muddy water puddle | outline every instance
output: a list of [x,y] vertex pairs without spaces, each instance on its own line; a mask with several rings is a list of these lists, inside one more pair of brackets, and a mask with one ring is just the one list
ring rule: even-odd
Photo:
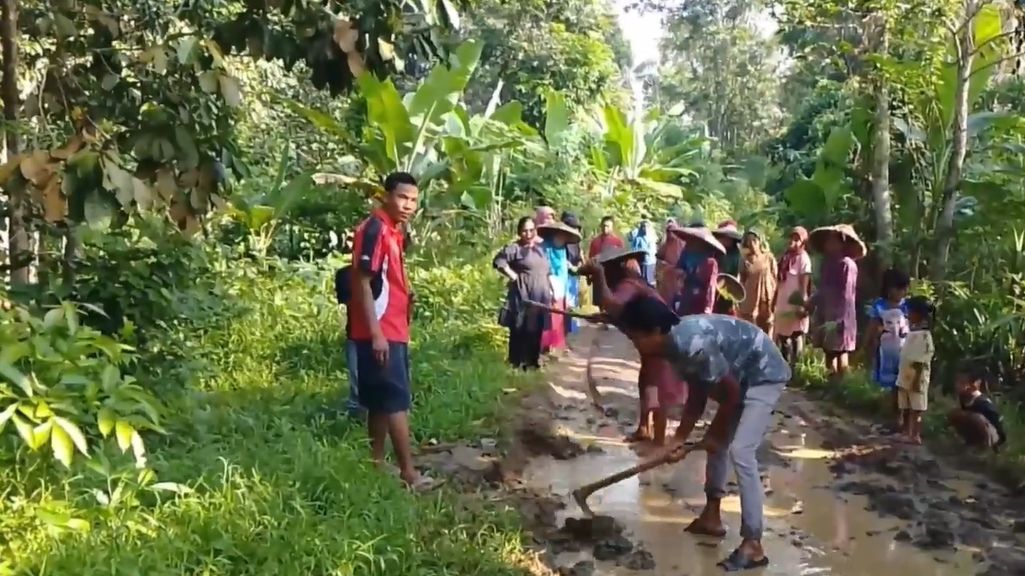
[[[767,465],[768,485],[771,489],[765,500],[766,532],[763,543],[772,564],[761,573],[784,576],[831,574],[853,576],[888,574],[910,574],[925,576],[948,576],[973,574],[973,562],[968,552],[929,554],[893,538],[901,523],[866,511],[866,497],[836,493],[828,486],[834,481],[819,451],[798,452],[793,456],[780,456],[791,466]],[[589,502],[595,513],[611,515],[624,526],[630,539],[653,555],[656,565],[653,574],[702,576],[723,573],[715,565],[739,543],[739,500],[734,493],[723,500],[724,519],[732,534],[721,542],[688,534],[682,530],[700,512],[703,502],[704,456],[696,453],[681,463],[632,478],[592,495]],[[575,459],[559,461],[546,456],[535,459],[525,471],[524,480],[533,487],[547,489],[558,496],[567,496],[574,488],[636,463],[639,457],[629,448],[605,444],[603,453],[586,454]],[[589,553],[568,552],[559,556],[558,565],[570,565],[589,558]],[[597,574],[629,574],[633,572],[609,562],[598,564]],[[581,517],[581,511],[567,498],[567,508],[560,512],[560,525],[566,517]],[[770,440],[784,447],[791,437],[775,434]]]
[[[928,552],[894,537],[910,523],[870,511],[868,498],[835,489],[842,481],[871,480],[871,474],[849,473],[838,480],[830,469],[835,451],[823,448],[823,439],[798,417],[776,415],[776,427],[759,453],[767,493],[765,501],[766,532],[762,541],[771,566],[751,573],[785,576],[810,575],[875,576],[881,574],[925,576],[968,576],[978,570],[969,548]],[[593,494],[588,501],[596,514],[614,516],[635,548],[650,552],[655,568],[639,572],[625,568],[623,558],[595,562],[595,574],[719,575],[724,572],[715,565],[739,544],[739,500],[733,483],[723,504],[724,518],[730,533],[723,541],[686,534],[683,529],[697,516],[703,504],[704,455],[696,452],[680,463],[650,471]],[[573,489],[638,462],[640,457],[620,440],[627,417],[612,422],[577,396],[581,388],[579,373],[571,372],[569,376],[555,378],[553,391],[562,406],[556,416],[566,433],[584,445],[600,446],[572,459],[557,460],[549,456],[537,456],[525,468],[523,480],[532,488],[551,492],[567,504],[558,517],[559,524],[583,514],[568,495]],[[636,400],[636,392],[631,390],[631,369],[618,361],[604,369],[597,367],[604,404],[626,412]],[[556,552],[556,566],[565,567],[594,560],[590,546]],[[973,489],[970,483],[951,483],[950,493],[966,497]]]

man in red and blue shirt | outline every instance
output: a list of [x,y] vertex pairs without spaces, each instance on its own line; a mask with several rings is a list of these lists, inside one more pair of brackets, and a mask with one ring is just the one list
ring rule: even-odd
[[405,270],[403,225],[411,218],[417,207],[418,191],[416,180],[408,173],[392,173],[385,179],[385,195],[381,205],[356,229],[353,250],[351,341],[355,342],[359,400],[368,413],[368,426],[374,462],[383,463],[385,440],[390,437],[399,467],[400,478],[410,486],[419,487],[425,482],[413,466],[409,435],[408,414],[411,402],[408,344],[410,333],[411,292]]

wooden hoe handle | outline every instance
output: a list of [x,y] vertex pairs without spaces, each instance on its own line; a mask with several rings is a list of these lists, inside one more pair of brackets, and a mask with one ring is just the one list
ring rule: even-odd
[[[573,498],[587,516],[593,516],[592,512],[586,501],[589,496],[597,491],[636,475],[665,464],[674,460],[673,452],[667,451],[665,453],[626,469],[576,489],[572,494]],[[695,447],[685,447],[683,456],[679,460],[683,460]]]

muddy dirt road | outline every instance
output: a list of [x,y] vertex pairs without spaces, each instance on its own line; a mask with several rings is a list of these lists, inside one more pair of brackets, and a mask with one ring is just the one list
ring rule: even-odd
[[[773,431],[760,452],[766,495],[767,531],[764,542],[771,566],[755,573],[775,575],[812,575],[873,576],[882,574],[928,576],[1025,574],[1025,528],[1025,503],[984,478],[945,466],[924,449],[893,446],[868,423],[826,416],[798,392],[788,391],[779,406]],[[640,455],[620,440],[636,421],[636,355],[620,333],[587,327],[575,341],[574,351],[548,371],[548,384],[535,400],[520,436],[533,451],[519,478],[525,488],[541,495],[550,494],[562,507],[538,526],[539,542],[547,549],[547,562],[560,574],[645,574],[698,576],[723,573],[715,564],[739,543],[739,501],[734,491],[723,504],[730,533],[723,542],[682,532],[703,505],[704,456],[698,452],[679,464],[657,469],[594,494],[589,501],[596,514],[612,516],[617,524],[602,526],[603,534],[573,534],[563,526],[582,514],[568,495],[575,487],[638,462]],[[588,356],[602,407],[598,408],[586,377]],[[546,422],[549,439],[539,438]]]

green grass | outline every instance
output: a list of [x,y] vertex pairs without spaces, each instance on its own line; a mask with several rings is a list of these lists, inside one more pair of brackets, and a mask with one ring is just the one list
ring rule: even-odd
[[[430,495],[412,496],[394,479],[371,469],[363,431],[331,415],[325,408],[342,406],[347,391],[342,337],[326,273],[287,269],[269,273],[233,272],[227,293],[243,306],[241,314],[214,323],[211,329],[182,335],[190,344],[187,362],[177,366],[148,365],[148,373],[176,376],[153,384],[165,398],[167,437],[147,436],[151,466],[160,481],[187,485],[192,491],[182,495],[142,488],[128,460],[108,448],[112,469],[109,479],[78,462],[70,473],[58,471],[48,456],[0,451],[0,487],[0,574],[181,574],[410,575],[523,574],[524,549],[518,517],[510,510],[460,505],[460,496],[444,490]],[[505,408],[502,389],[529,384],[504,365],[501,332],[491,324],[498,285],[483,262],[456,269],[435,268],[413,274],[422,301],[412,357],[415,393],[413,423],[417,439],[459,440],[499,434]]]
[[[829,401],[843,409],[884,422],[894,422],[896,417],[890,396],[879,388],[865,371],[857,368],[849,371],[840,385],[831,385],[828,380],[826,367],[821,355],[817,350],[803,355],[794,372],[794,384],[815,396]],[[1025,482],[1025,418],[1020,406],[1003,404],[998,406],[1001,411],[1008,440],[999,454],[983,452],[978,455],[979,462],[1005,484],[1016,487]],[[929,408],[923,418],[923,434],[928,444],[943,451],[964,451],[963,445],[946,423],[946,414],[956,406],[956,399],[935,389],[930,391]]]

